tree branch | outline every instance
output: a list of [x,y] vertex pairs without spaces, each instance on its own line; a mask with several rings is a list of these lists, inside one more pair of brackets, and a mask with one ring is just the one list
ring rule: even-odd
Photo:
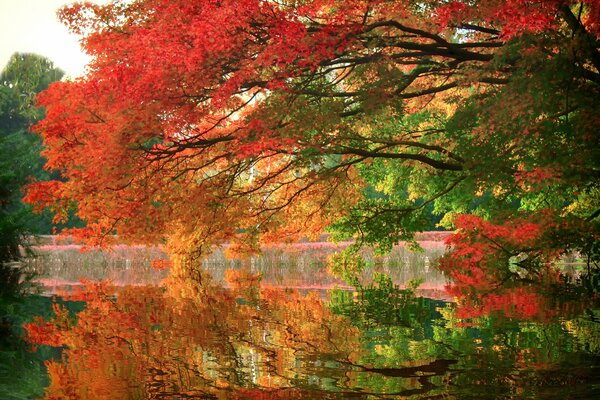
[[361,156],[367,158],[376,158],[399,159],[411,160],[418,161],[440,170],[461,171],[465,168],[460,164],[455,164],[433,159],[423,155],[407,153],[394,153],[373,151],[345,146],[341,146],[341,150],[332,152],[332,154],[345,155],[349,155],[349,154]]

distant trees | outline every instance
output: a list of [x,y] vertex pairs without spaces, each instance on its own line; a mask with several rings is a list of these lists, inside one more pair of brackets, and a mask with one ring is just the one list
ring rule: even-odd
[[36,216],[31,213],[31,207],[22,204],[23,188],[31,176],[40,179],[58,178],[56,174],[52,175],[43,171],[44,160],[40,155],[42,148],[42,141],[38,136],[28,132],[31,125],[43,117],[43,110],[36,107],[37,94],[47,88],[50,83],[61,79],[64,73],[53,65],[52,61],[34,54],[15,53],[0,74],[0,262],[17,259],[19,255],[18,246],[23,235],[34,233],[50,233],[52,229],[51,216],[47,213],[43,216]]

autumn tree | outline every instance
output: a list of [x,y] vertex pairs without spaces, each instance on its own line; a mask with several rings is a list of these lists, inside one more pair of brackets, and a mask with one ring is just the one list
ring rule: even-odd
[[255,249],[261,241],[290,240],[331,229],[340,237],[355,237],[357,246],[376,245],[383,251],[430,225],[429,212],[439,215],[443,226],[451,227],[455,216],[470,212],[486,219],[504,219],[517,211],[526,214],[545,209],[557,216],[580,219],[587,238],[573,238],[573,243],[593,242],[597,239],[599,152],[597,140],[600,72],[598,2],[557,0],[453,1],[449,2],[376,0],[234,1],[139,0],[98,5],[78,3],[64,8],[58,14],[74,33],[81,35],[84,50],[93,57],[86,75],[73,81],[53,84],[40,98],[48,117],[36,126],[46,146],[47,169],[60,171],[68,181],[39,182],[29,188],[28,200],[39,208],[50,207],[61,221],[75,204],[78,216],[89,225],[72,233],[102,245],[116,232],[121,240],[149,242],[169,239],[172,254],[201,254],[213,243],[237,240],[239,251]]

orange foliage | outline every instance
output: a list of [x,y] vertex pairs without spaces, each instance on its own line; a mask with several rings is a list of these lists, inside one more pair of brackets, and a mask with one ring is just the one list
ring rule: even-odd
[[[512,37],[555,27],[562,2],[554,0],[527,1],[523,0],[430,3],[376,0],[280,2],[253,0],[204,1],[194,3],[184,0],[145,0],[133,2],[117,1],[106,4],[76,3],[60,10],[59,17],[74,32],[81,35],[84,50],[93,57],[86,76],[71,82],[56,82],[39,96],[39,103],[47,109],[46,118],[34,127],[44,138],[47,169],[60,171],[67,181],[30,184],[26,200],[37,208],[50,207],[61,221],[73,205],[88,227],[69,231],[92,245],[107,245],[117,232],[120,241],[161,243],[169,236],[172,252],[202,252],[214,244],[238,239],[241,253],[255,251],[260,243],[316,235],[357,201],[365,184],[356,175],[355,164],[369,161],[352,142],[369,138],[360,136],[361,118],[347,119],[348,115],[368,116],[383,113],[395,116],[400,108],[410,111],[427,107],[436,112],[450,112],[458,107],[454,99],[471,91],[487,93],[490,84],[507,80],[502,71],[495,71],[490,63],[498,49]],[[438,160],[453,151],[451,142],[411,145],[400,134],[398,147],[416,165],[458,171],[457,159]],[[469,31],[468,43],[457,43],[451,38],[457,25]],[[588,26],[596,26],[597,1],[588,0]],[[323,87],[313,90],[310,85],[323,80]],[[335,165],[329,165],[327,156],[338,157]],[[431,102],[437,93],[444,101]]]
[[172,266],[172,262],[170,260],[160,259],[155,259],[151,261],[151,267],[157,270],[161,270],[168,269]]
[[[85,300],[86,308],[77,315],[76,321],[71,320],[62,308],[55,307],[55,316],[49,321],[37,320],[26,326],[30,343],[65,347],[62,359],[47,362],[51,381],[46,398],[80,399],[85,398],[103,399],[166,396],[185,393],[191,396],[229,396],[234,391],[240,390],[237,398],[295,398],[297,390],[288,389],[294,378],[290,365],[312,354],[331,354],[343,361],[355,359],[361,350],[356,329],[343,317],[333,315],[318,295],[303,295],[298,292],[259,288],[252,274],[228,272],[228,277],[236,283],[231,290],[224,289],[203,272],[185,277],[170,276],[163,287],[141,287],[113,288],[107,283],[86,282],[83,289],[72,296],[71,300]],[[243,389],[238,376],[228,365],[243,362],[238,368],[251,368],[241,355],[258,358],[261,363],[278,360],[265,376],[257,376],[254,390]],[[179,387],[171,387],[170,382],[180,382]]]

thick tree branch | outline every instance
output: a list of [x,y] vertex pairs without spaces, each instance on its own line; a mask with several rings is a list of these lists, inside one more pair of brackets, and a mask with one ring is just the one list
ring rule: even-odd
[[438,160],[419,154],[403,153],[394,153],[374,151],[346,146],[342,146],[337,150],[332,152],[332,154],[345,155],[356,155],[368,158],[380,158],[395,159],[414,160],[428,165],[436,169],[454,171],[460,171],[464,169],[461,164],[451,163]]
[[560,11],[564,19],[575,34],[580,36],[582,40],[583,49],[590,58],[590,60],[598,72],[600,72],[600,52],[595,44],[597,41],[590,34],[572,12],[570,8],[566,5],[560,6]]

